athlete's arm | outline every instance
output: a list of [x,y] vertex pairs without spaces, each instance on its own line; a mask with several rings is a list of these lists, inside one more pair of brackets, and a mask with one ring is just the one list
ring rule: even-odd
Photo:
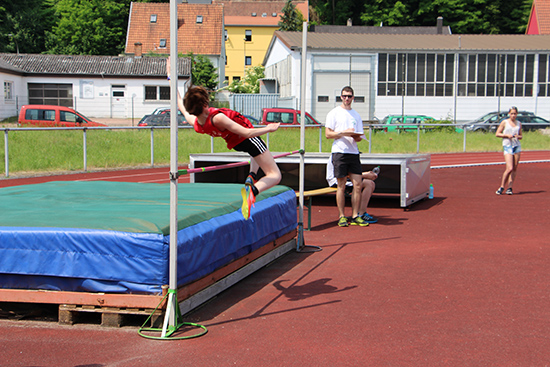
[[212,119],[213,124],[221,131],[228,130],[237,135],[247,138],[255,137],[276,131],[280,125],[279,123],[271,123],[263,127],[259,128],[246,128],[230,119],[230,118],[222,113],[217,113]]

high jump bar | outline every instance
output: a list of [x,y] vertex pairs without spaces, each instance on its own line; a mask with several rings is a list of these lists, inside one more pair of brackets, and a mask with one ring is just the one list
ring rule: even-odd
[[[206,172],[241,166],[244,166],[250,164],[249,160],[244,161],[215,166],[203,167],[190,169],[186,169],[178,170],[178,175],[182,175],[194,173]],[[299,153],[301,154],[304,153],[304,149],[299,149],[299,150],[288,152],[273,156],[274,160],[275,159]]]

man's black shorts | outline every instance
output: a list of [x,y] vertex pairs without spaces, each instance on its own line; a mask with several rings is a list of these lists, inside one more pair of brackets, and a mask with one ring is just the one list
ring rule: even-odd
[[334,178],[340,178],[348,176],[350,174],[355,174],[362,175],[362,169],[359,154],[333,153],[332,154],[332,161],[334,168]]

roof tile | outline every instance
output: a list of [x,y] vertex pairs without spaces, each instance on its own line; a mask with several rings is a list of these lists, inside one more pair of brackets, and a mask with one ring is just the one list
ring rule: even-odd
[[533,5],[534,9],[535,9],[539,27],[539,34],[543,34],[547,35],[550,34],[550,0],[534,0]]
[[[30,74],[61,74],[84,75],[120,76],[145,77],[162,77],[166,75],[166,58],[156,57],[110,56],[68,55],[30,54],[16,54],[0,53],[0,65],[9,65],[17,70]],[[178,67],[180,76],[190,76],[191,72],[190,60],[187,58],[179,58]]]
[[[307,35],[308,47],[313,49],[342,50],[398,50],[468,51],[476,51],[480,50],[497,52],[502,51],[541,51],[548,52],[548,45],[550,45],[550,35],[474,35],[470,34],[454,35],[413,35],[405,34],[399,35],[381,34],[322,33],[311,32]],[[300,49],[302,45],[302,32],[288,32],[276,31],[273,37],[278,37],[286,46],[292,49]]]
[[[223,29],[223,5],[191,4],[178,4],[178,52],[185,54],[189,52],[204,55],[220,55],[222,51]],[[131,4],[125,52],[132,55],[135,51],[135,43],[141,43],[144,54],[150,52],[160,54],[170,54],[170,3],[140,3],[134,2]],[[160,39],[166,40],[166,47],[160,47]],[[197,23],[197,16],[202,16],[202,23]],[[156,22],[151,22],[152,14],[156,15]]]

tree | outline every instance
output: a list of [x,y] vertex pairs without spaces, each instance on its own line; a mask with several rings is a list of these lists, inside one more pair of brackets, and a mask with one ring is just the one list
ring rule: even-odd
[[395,2],[384,0],[379,0],[374,2],[365,4],[364,7],[364,11],[361,15],[361,19],[364,24],[377,26],[381,24],[388,26],[410,26],[414,24],[413,15],[410,8],[409,3],[404,3],[400,1]]
[[48,49],[48,53],[57,54],[117,55],[123,51],[125,41],[129,8],[127,0],[120,2],[113,0],[55,0],[54,9],[57,23],[49,34],[46,44]]
[[345,25],[348,19],[351,19],[354,25],[383,26],[435,26],[438,17],[442,15],[445,24],[450,26],[453,34],[521,34],[525,32],[531,7],[532,0],[402,0],[398,1],[382,0],[311,0],[310,4],[313,9],[310,18],[315,19],[316,23],[323,24]]
[[210,90],[216,90],[218,82],[218,77],[217,70],[212,63],[206,56],[202,55],[195,55],[191,52],[185,55],[191,59],[191,65],[192,81],[194,85],[202,86]]
[[281,20],[278,22],[279,30],[284,31],[301,31],[303,26],[304,18],[300,11],[297,10],[295,5],[292,2],[292,0],[288,0],[282,10],[283,13],[280,18]]
[[53,25],[53,12],[50,4],[44,0],[20,0],[18,1],[4,1],[0,7],[0,52],[41,53],[46,49],[45,42],[45,33],[51,29]]
[[246,69],[244,80],[234,81],[225,89],[233,93],[259,93],[260,89],[259,80],[265,77],[264,70],[265,70],[263,66],[256,66]]
[[364,0],[310,0],[310,19],[314,19],[316,24],[335,25],[346,25],[348,20],[351,19],[353,25],[359,25],[364,24],[361,19],[361,14],[364,10],[364,4],[371,2]]

